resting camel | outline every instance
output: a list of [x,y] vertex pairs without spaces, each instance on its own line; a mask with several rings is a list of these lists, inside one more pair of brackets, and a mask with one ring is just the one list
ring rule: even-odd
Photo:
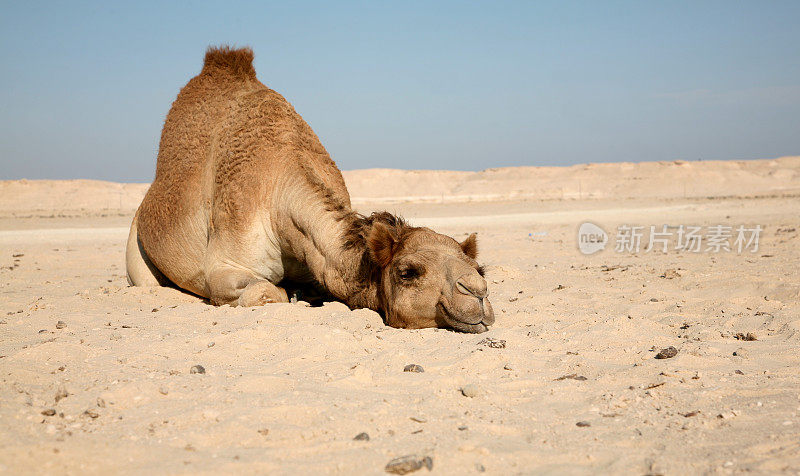
[[205,298],[215,305],[252,306],[288,301],[284,282],[313,283],[352,308],[369,308],[382,313],[386,325],[401,328],[447,327],[470,333],[484,332],[495,322],[482,269],[476,261],[477,243],[474,233],[461,242],[427,228],[414,227],[386,211],[364,216],[353,211],[342,175],[311,128],[282,96],[256,80],[252,49],[208,48],[202,71],[181,90],[167,115],[160,141],[155,178],[136,213],[131,226],[126,253],[127,276],[131,286],[175,286]]

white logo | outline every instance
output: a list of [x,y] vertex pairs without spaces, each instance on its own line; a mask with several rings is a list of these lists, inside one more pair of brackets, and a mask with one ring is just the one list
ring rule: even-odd
[[589,255],[602,250],[605,248],[609,240],[608,236],[604,230],[598,226],[590,222],[586,222],[581,224],[578,231],[578,247],[581,252],[586,255]]

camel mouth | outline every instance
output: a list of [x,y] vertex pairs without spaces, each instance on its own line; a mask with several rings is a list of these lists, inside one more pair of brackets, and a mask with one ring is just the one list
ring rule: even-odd
[[456,318],[444,304],[440,302],[437,306],[444,321],[451,328],[458,331],[468,333],[482,333],[488,331],[489,324],[485,322],[486,315],[477,316],[473,321]]

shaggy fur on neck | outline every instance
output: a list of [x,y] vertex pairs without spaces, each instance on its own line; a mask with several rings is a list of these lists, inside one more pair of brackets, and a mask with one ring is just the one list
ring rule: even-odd
[[[398,239],[402,240],[403,236],[413,229],[401,218],[385,212],[375,212],[368,216],[352,212],[346,219],[350,219],[350,224],[345,234],[344,251],[356,251],[360,253],[360,258],[357,272],[355,276],[356,284],[362,291],[354,293],[355,302],[360,299],[371,300],[369,289],[377,289],[377,297],[379,301],[378,306],[381,310],[385,310],[383,299],[381,276],[381,267],[371,256],[369,248],[369,236],[374,223],[380,223],[390,228]],[[362,306],[367,303],[358,303]]]

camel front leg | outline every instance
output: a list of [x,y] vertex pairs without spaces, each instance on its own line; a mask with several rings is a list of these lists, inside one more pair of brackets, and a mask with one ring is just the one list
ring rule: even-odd
[[232,306],[255,306],[278,302],[288,302],[286,291],[266,280],[257,277],[246,271],[233,268],[218,268],[208,274],[207,283],[211,302],[216,305],[228,304]]

